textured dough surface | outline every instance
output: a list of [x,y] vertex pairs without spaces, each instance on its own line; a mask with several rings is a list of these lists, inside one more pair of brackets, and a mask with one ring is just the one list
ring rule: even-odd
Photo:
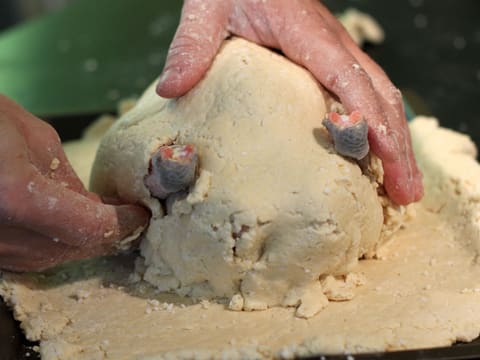
[[[421,118],[411,124],[412,136],[417,157],[425,176],[426,194],[424,201],[416,206],[417,216],[400,231],[381,250],[379,258],[360,261],[354,271],[366,278],[368,283],[356,290],[358,296],[347,302],[332,302],[316,316],[307,320],[296,318],[292,308],[273,308],[259,312],[237,312],[228,310],[227,305],[205,302],[193,305],[187,298],[157,293],[154,287],[132,276],[134,257],[102,259],[72,264],[41,275],[3,273],[0,279],[0,294],[11,306],[28,338],[40,341],[42,359],[147,359],[180,358],[266,358],[313,354],[395,350],[448,345],[458,340],[467,342],[478,336],[480,328],[480,268],[477,258],[480,238],[480,167],[475,160],[476,149],[466,137],[438,127],[437,121]],[[87,133],[84,140],[66,145],[65,150],[75,169],[86,184],[90,174],[90,169],[104,126],[100,126]],[[361,27],[358,35],[380,34],[370,25]],[[395,216],[386,220],[396,229]],[[359,29],[355,19],[353,28]]]
[[[121,117],[103,139],[92,172],[92,190],[105,195],[117,195],[132,202],[140,202],[152,208],[153,217],[141,246],[141,252],[145,260],[144,278],[163,291],[171,291],[196,297],[231,298],[236,294],[246,310],[263,309],[273,306],[299,306],[298,314],[307,318],[325,307],[326,301],[319,278],[328,274],[345,275],[356,265],[360,257],[374,255],[379,240],[383,219],[383,210],[374,185],[357,164],[336,154],[321,121],[325,115],[329,98],[309,73],[276,53],[241,39],[226,42],[205,78],[191,92],[179,99],[165,100],[156,96],[154,85],[148,89],[135,108]],[[163,216],[158,201],[152,197],[143,182],[147,175],[152,154],[159,146],[173,144],[193,144],[197,149],[200,161],[200,176],[188,197],[175,203],[171,212]]]
[[[257,312],[239,312],[227,310],[227,305],[208,302],[193,304],[188,298],[157,293],[149,284],[130,277],[133,267],[134,258],[101,259],[69,265],[41,275],[23,275],[4,273],[0,285],[0,294],[14,309],[15,315],[29,339],[41,341],[40,348],[43,359],[153,359],[176,358],[267,358],[314,354],[396,350],[448,345],[456,341],[469,341],[478,336],[480,329],[480,266],[477,259],[478,252],[480,203],[480,166],[474,161],[475,147],[465,136],[438,127],[434,119],[418,118],[411,125],[416,154],[425,176],[426,194],[425,201],[415,206],[418,214],[381,249],[381,259],[362,260],[354,270],[367,278],[367,284],[357,289],[357,296],[348,302],[332,302],[316,316],[306,320],[294,316],[294,309],[277,307]],[[67,153],[75,169],[80,170],[83,161],[77,152],[93,151],[94,141],[85,141],[84,149],[67,147]]]

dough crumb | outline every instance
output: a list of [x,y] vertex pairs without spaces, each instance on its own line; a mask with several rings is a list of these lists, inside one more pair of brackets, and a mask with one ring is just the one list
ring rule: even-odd
[[157,308],[160,306],[160,302],[158,300],[154,299],[152,300],[148,300],[148,304],[154,307],[158,307]]
[[[382,245],[389,241],[395,233],[402,229],[410,222],[415,218],[416,214],[415,208],[415,204],[404,206],[394,204],[387,196],[380,196],[381,201],[383,209],[384,217],[384,225],[382,229],[382,238],[381,243]],[[385,257],[387,252],[381,252],[382,248],[380,246],[377,254],[378,258]],[[387,250],[386,246],[383,250]]]
[[300,305],[296,311],[296,316],[300,318],[307,319],[312,317],[318,313],[324,308],[328,305],[328,298],[324,294],[321,287],[317,285],[312,289],[307,290],[302,296]]
[[149,313],[163,310],[171,311],[171,309],[169,307],[170,304],[159,304],[161,303],[157,300],[155,299],[153,300],[148,300],[147,303],[148,305],[145,311],[146,311],[147,314],[151,314]]
[[366,42],[370,42],[376,44],[383,43],[385,36],[384,31],[378,23],[373,17],[354,8],[349,8],[339,16],[339,20],[356,43],[361,46]]
[[291,347],[287,347],[285,348],[280,350],[278,354],[278,358],[287,360],[296,358],[295,357],[295,351]]
[[162,310],[165,310],[169,312],[173,312],[174,310],[174,304],[172,303],[163,303],[162,306]]
[[230,310],[237,311],[241,311],[243,308],[244,302],[244,298],[240,295],[242,294],[235,294],[231,299],[228,306]]
[[90,297],[91,293],[90,291],[80,289],[75,292],[75,293],[71,295],[71,298],[76,300],[77,302],[81,303],[85,300]]
[[324,294],[323,290],[319,282],[318,282],[308,286],[293,288],[288,292],[283,301],[282,306],[291,307],[297,307],[295,314],[297,318],[309,319],[315,315],[328,305],[328,298]]
[[208,300],[204,299],[200,301],[200,304],[203,310],[204,308],[205,310],[209,308],[210,306],[210,302]]
[[212,174],[208,171],[202,169],[198,178],[193,188],[187,197],[186,200],[189,204],[194,205],[199,203],[205,200],[208,195],[208,190],[210,189],[212,178]]
[[465,294],[480,293],[480,288],[465,288],[460,291],[461,294]]
[[331,275],[329,275],[320,281],[325,295],[330,301],[347,301],[353,299],[355,295],[353,289],[356,285],[354,279],[347,283],[346,279],[338,279]]
[[60,160],[59,159],[55,157],[56,158],[53,158],[50,164],[50,169],[53,171],[57,170],[60,164]]
[[27,184],[27,188],[28,192],[33,193],[34,188],[35,184],[33,181],[31,181]]
[[349,286],[353,286],[357,287],[365,285],[367,283],[367,279],[366,278],[363,274],[355,273],[350,273],[346,275],[345,283]]

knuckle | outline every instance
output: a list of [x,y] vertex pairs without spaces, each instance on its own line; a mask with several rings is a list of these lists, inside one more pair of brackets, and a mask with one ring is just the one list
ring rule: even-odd
[[334,92],[337,87],[338,81],[339,83],[339,78],[338,73],[332,73],[328,75],[327,75],[325,84],[324,85],[328,88],[333,90]]
[[200,46],[191,40],[183,36],[173,43],[168,52],[168,56],[175,62],[175,66],[180,66],[184,64],[187,64],[194,61],[195,53],[196,51],[200,51]]
[[393,105],[397,105],[401,104],[403,100],[401,91],[397,88],[395,86],[391,86],[388,92],[388,101]]
[[353,62],[349,62],[346,66],[342,66],[333,71],[327,77],[327,82],[326,86],[330,87],[335,93],[344,93],[353,87],[358,87],[359,84],[367,84],[369,88],[373,88],[372,82],[367,72],[357,64]]

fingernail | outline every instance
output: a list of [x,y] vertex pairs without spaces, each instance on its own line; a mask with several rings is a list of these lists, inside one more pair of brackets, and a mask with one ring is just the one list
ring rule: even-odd
[[117,214],[120,231],[120,239],[131,235],[139,228],[144,228],[147,226],[150,214],[147,210],[142,207],[131,205],[121,205],[116,207]]

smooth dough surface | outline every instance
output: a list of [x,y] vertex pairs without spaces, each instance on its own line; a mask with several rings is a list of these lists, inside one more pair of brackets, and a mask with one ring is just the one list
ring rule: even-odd
[[[310,317],[326,306],[329,293],[318,279],[330,275],[347,275],[362,256],[371,256],[375,253],[383,223],[383,209],[374,183],[364,175],[357,164],[336,154],[321,122],[325,115],[329,98],[308,72],[272,51],[241,39],[235,39],[226,42],[206,76],[192,91],[179,99],[165,100],[155,94],[155,84],[147,90],[135,108],[119,119],[102,141],[93,167],[91,183],[93,191],[106,195],[115,195],[132,202],[143,203],[151,208],[153,216],[141,246],[141,253],[145,260],[143,278],[163,291],[171,291],[195,297],[233,299],[232,308],[248,310],[265,309],[272,306],[298,306],[298,316]],[[158,200],[152,197],[144,184],[152,155],[159,146],[173,144],[192,144],[197,148],[200,161],[200,176],[187,197],[174,203],[171,213],[163,214]]]

